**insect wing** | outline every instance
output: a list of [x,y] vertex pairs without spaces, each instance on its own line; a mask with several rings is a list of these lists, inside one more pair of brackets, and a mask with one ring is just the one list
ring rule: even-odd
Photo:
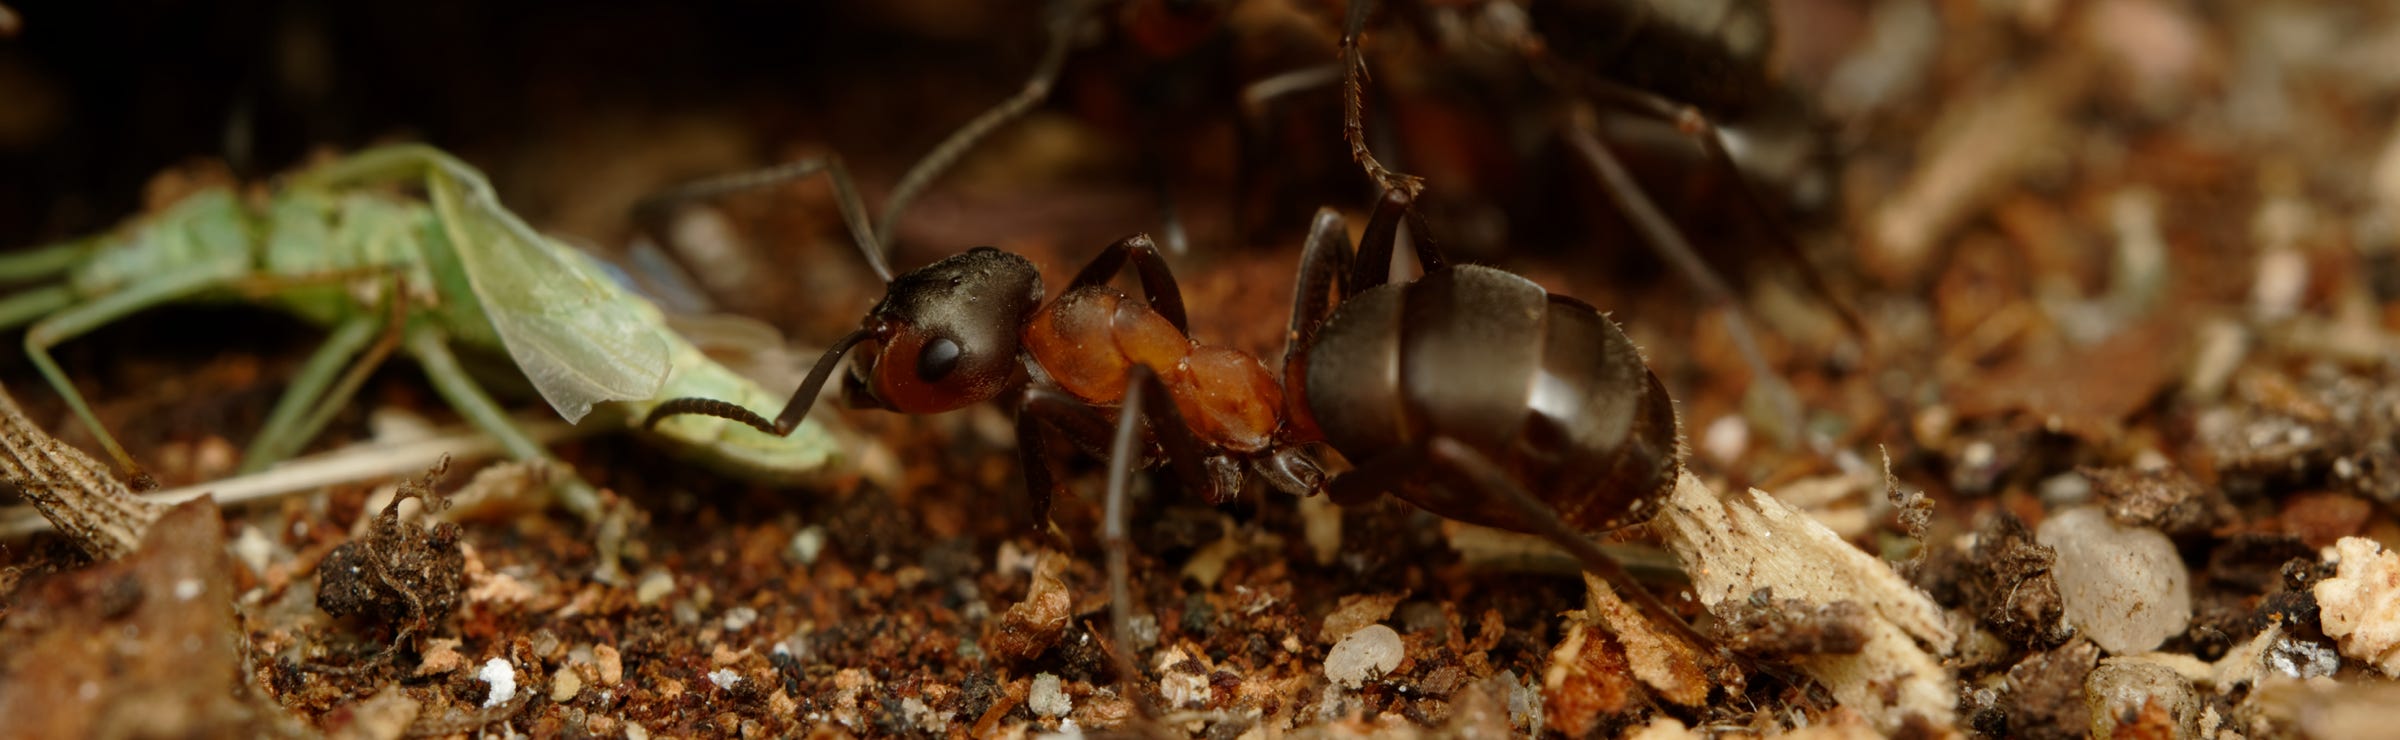
[[672,366],[668,345],[650,307],[619,288],[565,247],[542,236],[500,206],[489,185],[474,173],[435,168],[429,175],[428,190],[444,222],[475,295],[512,358],[549,403],[569,422],[579,422],[596,402],[649,400],[659,393]]

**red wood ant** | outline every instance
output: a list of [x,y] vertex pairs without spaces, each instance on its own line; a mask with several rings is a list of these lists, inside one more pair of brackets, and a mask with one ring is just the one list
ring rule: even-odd
[[[1651,152],[1678,147],[1649,144],[1638,153],[1678,159],[1669,166],[1727,175],[1738,219],[1756,222],[1760,245],[1777,252],[1856,337],[1868,336],[1863,323],[1809,262],[1782,219],[1785,210],[1762,197],[1704,109],[1733,112],[1767,130],[1803,132],[1779,137],[1814,142],[1812,120],[1786,103],[1793,97],[1768,78],[1760,53],[1654,18],[1659,12],[1633,2],[1599,2],[1546,10],[1544,17],[1634,51],[1593,51],[1587,38],[1552,45],[1523,12],[1496,14],[1513,22],[1437,24],[1428,3],[1400,3],[1416,15],[1392,18],[1391,30],[1456,26],[1478,30],[1475,44],[1505,50],[1514,63],[1495,65],[1554,93],[1526,106],[1527,114],[1557,117],[1555,134],[1644,244],[1690,283],[1711,308],[1722,309],[1729,337],[1752,373],[1753,386],[1775,415],[1770,436],[1796,443],[1805,423],[1804,408],[1759,346],[1744,299],[1637,179],[1632,166],[1603,135],[1604,116],[1662,123],[1689,141],[1688,152]],[[1078,40],[1077,25],[1114,9],[1114,27],[1147,56],[1166,58],[1190,52],[1200,38],[1222,31],[1224,8],[1207,0],[1064,0],[1050,7],[1047,47],[1023,90],[963,126],[910,168],[885,202],[875,237],[888,245],[901,212],[983,136],[1025,114],[1051,92]],[[1368,62],[1363,41],[1378,7],[1375,0],[1345,0],[1340,24],[1338,73],[1323,77],[1314,66],[1244,87],[1245,109],[1261,108],[1269,86],[1287,93],[1307,87],[1290,84],[1293,75],[1340,86],[1342,136],[1351,158],[1377,188],[1419,197],[1423,179],[1386,166],[1369,147],[1365,133]],[[1752,26],[1768,22],[1758,7],[1730,11]],[[1778,176],[1799,181],[1828,176],[1818,167]],[[1164,208],[1169,245],[1179,231],[1173,207]],[[1822,147],[1770,146],[1776,152],[1795,148],[1821,154]],[[1790,155],[1814,166],[1822,157]],[[1514,87],[1516,82],[1494,80],[1488,87]],[[1572,103],[1558,116],[1557,98]]]
[[[1256,356],[1190,340],[1180,290],[1151,239],[1139,234],[1107,246],[1047,305],[1038,270],[1022,256],[982,246],[887,280],[887,292],[856,329],[828,349],[775,420],[713,398],[675,399],[656,407],[647,424],[677,414],[707,414],[785,435],[800,423],[843,356],[865,343],[874,346],[843,383],[851,404],[917,414],[956,410],[1022,387],[1017,422],[1027,488],[1046,521],[1054,474],[1044,452],[1054,434],[1109,456],[1101,538],[1107,550],[1115,660],[1122,682],[1138,676],[1131,656],[1127,492],[1130,473],[1160,452],[1188,491],[1220,504],[1237,493],[1247,469],[1295,496],[1325,493],[1338,503],[1358,504],[1388,493],[1441,516],[1544,536],[1696,645],[1709,645],[1582,534],[1638,519],[1681,472],[1678,426],[1671,399],[1625,334],[1596,309],[1502,270],[1447,262],[1404,191],[1390,190],[1376,206],[1355,257],[1341,215],[1320,209],[1305,240],[1280,384]],[[1411,283],[1388,282],[1403,223],[1425,274]],[[1108,283],[1131,263],[1145,298],[1138,302]],[[1314,454],[1321,443],[1355,465],[1329,477]],[[869,233],[855,234],[872,263],[882,265]]]

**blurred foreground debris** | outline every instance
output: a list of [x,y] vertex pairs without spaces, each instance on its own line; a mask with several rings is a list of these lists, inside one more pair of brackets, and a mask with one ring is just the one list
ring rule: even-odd
[[32,424],[5,389],[0,389],[0,449],[0,488],[15,492],[32,503],[46,518],[91,556],[103,560],[122,558],[139,548],[145,533],[170,507],[137,497],[125,483],[116,479],[104,465]]

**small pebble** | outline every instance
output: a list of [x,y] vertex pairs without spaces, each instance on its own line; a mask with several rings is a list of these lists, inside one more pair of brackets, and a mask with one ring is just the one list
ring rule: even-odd
[[1747,448],[1749,441],[1749,428],[1741,416],[1729,415],[1720,418],[1708,425],[1702,436],[1701,448],[1717,461],[1729,464],[1740,459]]
[[2042,523],[2035,539],[2057,551],[2052,572],[2064,601],[2065,621],[2111,654],[2123,655],[2148,651],[2187,629],[2192,613],[2188,571],[2171,540],[2155,529],[2117,526],[2097,507],[2082,507],[2060,512]]
[[1325,660],[1325,674],[1336,685],[1351,688],[1361,687],[1369,680],[1383,676],[1398,668],[1403,658],[1404,646],[1398,633],[1388,626],[1373,624],[1356,630],[1343,638],[1331,648]]
[[582,678],[570,666],[562,666],[554,673],[550,696],[554,703],[564,704],[573,700],[579,693],[582,687]]
[[505,704],[513,700],[516,692],[516,679],[514,667],[506,659],[495,657],[486,662],[477,673],[477,679],[489,685],[490,690],[481,706],[488,709]]
[[621,683],[623,676],[621,653],[611,645],[599,645],[593,650],[600,681],[606,685],[613,686]]
[[636,588],[637,603],[645,606],[654,605],[673,591],[675,584],[672,576],[664,570],[653,570],[646,574]]
[[1049,718],[1065,717],[1072,709],[1072,700],[1063,689],[1061,679],[1053,674],[1045,672],[1035,675],[1027,700],[1027,706],[1037,715]]
[[741,606],[730,609],[722,619],[722,625],[727,632],[740,632],[756,621],[759,615],[755,609],[747,606]]
[[649,735],[646,729],[640,723],[628,722],[625,731],[626,740],[649,740]]
[[232,553],[255,574],[264,574],[271,563],[277,546],[265,536],[263,532],[254,526],[244,524],[231,546]]
[[2322,632],[2337,640],[2342,654],[2361,661],[2388,676],[2400,676],[2400,555],[2386,550],[2373,539],[2346,536],[2324,552],[2325,559],[2336,561],[2336,576],[2319,581],[2311,590],[2320,606]]
[[722,690],[729,690],[741,683],[742,675],[730,669],[718,669],[707,674],[707,678],[718,688]]
[[[2172,669],[2158,663],[2138,659],[2110,658],[2102,661],[2086,678],[2084,696],[2091,721],[2091,737],[2105,739],[2121,736],[2161,737],[2196,737],[2201,702],[2191,683]],[[2147,714],[2144,707],[2154,703],[2165,712],[2163,717]],[[2153,726],[2157,722],[2166,722],[2166,727]]]
[[789,543],[786,553],[792,562],[802,565],[812,565],[820,556],[826,544],[827,536],[823,527],[818,525],[810,525],[797,532]]

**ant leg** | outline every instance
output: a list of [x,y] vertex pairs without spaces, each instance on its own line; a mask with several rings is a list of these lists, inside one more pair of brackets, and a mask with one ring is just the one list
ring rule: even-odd
[[1315,334],[1341,300],[1351,295],[1348,273],[1354,258],[1344,218],[1331,208],[1320,208],[1312,222],[1304,243],[1293,295],[1294,304],[1291,312],[1283,363],[1287,377],[1305,349],[1313,344]]
[[[524,433],[505,412],[460,365],[448,346],[448,339],[439,329],[419,327],[406,332],[404,343],[410,354],[416,359],[437,392],[471,423],[498,440],[511,457],[519,460],[550,459],[547,450]],[[597,522],[604,513],[598,493],[578,476],[571,475],[556,488],[561,504],[587,522]]]
[[155,485],[98,419],[80,393],[49,353],[52,347],[131,314],[159,304],[179,300],[210,289],[225,286],[235,278],[227,274],[229,269],[246,269],[238,265],[228,269],[195,269],[173,272],[61,310],[34,324],[24,336],[24,348],[39,372],[57,390],[80,421],[88,428],[138,489]]
[[742,423],[767,434],[787,437],[803,421],[841,358],[852,348],[873,335],[869,329],[859,329],[836,341],[821,357],[774,420],[770,421],[736,404],[714,399],[694,397],[682,397],[661,402],[646,415],[641,425],[646,431],[668,417],[685,414],[714,416]]
[[1285,121],[1278,116],[1286,99],[1340,83],[1344,68],[1338,63],[1326,63],[1282,72],[1245,84],[1237,95],[1239,115],[1235,131],[1234,185],[1233,232],[1241,238],[1253,233],[1254,225],[1272,219],[1276,212],[1274,195],[1291,191],[1291,178],[1285,163],[1275,160]]
[[1067,291],[1109,283],[1124,266],[1129,256],[1142,285],[1146,299],[1152,309],[1166,318],[1179,331],[1188,334],[1187,315],[1178,284],[1151,237],[1146,234],[1135,234],[1112,243],[1093,258],[1068,285]]
[[716,199],[732,194],[774,186],[822,173],[826,175],[835,195],[840,215],[856,246],[878,278],[888,283],[894,278],[879,234],[868,221],[860,194],[839,156],[828,154],[762,169],[708,178],[676,186],[644,197],[633,208],[635,222],[656,244],[673,245],[669,222],[678,207],[687,202]]
[[1051,441],[1059,434],[1083,450],[1101,450],[1111,438],[1112,426],[1104,416],[1085,402],[1065,392],[1047,388],[1029,388],[1020,402],[1016,419],[1021,468],[1037,529],[1048,526],[1051,503],[1057,491],[1057,475]]
[[1373,0],[1351,0],[1348,6],[1344,29],[1340,42],[1343,54],[1344,134],[1355,162],[1384,190],[1402,193],[1412,198],[1422,192],[1424,184],[1422,177],[1390,171],[1375,158],[1367,146],[1364,133],[1364,99],[1363,83],[1369,76],[1360,43],[1360,37],[1374,5]]
[[1396,190],[1386,190],[1378,202],[1363,233],[1350,281],[1351,289],[1363,291],[1389,282],[1401,224],[1406,223],[1411,244],[1424,272],[1441,270],[1448,264],[1422,215],[1414,208],[1415,196]]
[[1621,594],[1650,615],[1653,622],[1666,627],[1697,649],[1713,650],[1721,656],[1731,657],[1730,651],[1703,636],[1627,572],[1621,564],[1586,537],[1571,528],[1550,508],[1513,480],[1498,464],[1468,445],[1446,437],[1437,437],[1424,444],[1424,461],[1438,471],[1453,475],[1511,509],[1518,520],[1577,559],[1587,571],[1604,578]]
[[1219,492],[1207,473],[1200,444],[1181,418],[1169,393],[1154,371],[1143,365],[1132,366],[1111,448],[1101,538],[1106,549],[1111,601],[1112,658],[1118,667],[1121,690],[1144,717],[1156,716],[1147,698],[1137,698],[1132,689],[1135,678],[1141,675],[1132,655],[1130,571],[1131,546],[1127,529],[1127,499],[1131,474],[1140,458],[1141,422],[1146,415],[1154,435],[1165,450],[1171,467],[1183,480],[1187,493],[1199,493],[1212,502],[1226,500],[1233,492]]
[[1594,133],[1595,125],[1585,115],[1566,126],[1566,138],[1597,176],[1621,213],[1627,216],[1654,251],[1676,267],[1705,296],[1707,301],[1724,311],[1727,332],[1753,373],[1753,388],[1765,396],[1791,438],[1797,438],[1805,425],[1805,414],[1798,397],[1767,360],[1748,324],[1747,311],[1732,289],[1698,256],[1697,251],[1632,177],[1624,165]]
[[1060,0],[1047,29],[1049,40],[1033,73],[1018,92],[966,123],[937,145],[906,172],[887,199],[874,234],[877,243],[890,243],[892,231],[900,216],[916,197],[942,175],[984,137],[1027,113],[1033,106],[1047,98],[1062,70],[1067,56],[1074,44],[1075,29],[1100,3],[1083,0]]

